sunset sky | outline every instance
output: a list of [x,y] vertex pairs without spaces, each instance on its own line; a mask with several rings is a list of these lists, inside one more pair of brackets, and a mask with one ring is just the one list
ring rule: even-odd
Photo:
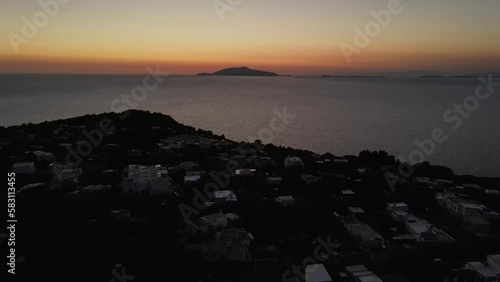
[[[500,71],[500,0],[401,0],[402,12],[393,16],[388,26],[382,28],[380,34],[372,38],[370,44],[352,56],[352,63],[347,62],[339,46],[343,42],[354,46],[355,27],[363,28],[374,18],[369,12],[387,9],[388,0],[244,0],[241,4],[226,12],[221,20],[212,0],[71,0],[66,4],[60,4],[57,13],[29,39],[20,44],[16,53],[11,43],[13,34],[23,37],[23,16],[33,23],[33,15],[43,10],[35,0],[2,0],[0,4],[0,73],[143,73],[146,66],[160,64],[163,70],[173,74],[187,74],[213,71],[232,66],[245,66],[273,71],[283,74],[306,75],[345,73],[375,73],[389,71],[404,71],[425,70],[463,73]],[[48,3],[57,0],[41,0]],[[225,4],[229,0],[218,0]]]

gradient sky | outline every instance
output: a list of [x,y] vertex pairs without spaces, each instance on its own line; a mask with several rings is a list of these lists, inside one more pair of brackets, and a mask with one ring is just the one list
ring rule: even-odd
[[351,63],[347,63],[339,46],[342,41],[354,45],[355,26],[363,28],[373,18],[369,11],[386,9],[388,0],[243,0],[241,5],[226,13],[221,21],[211,0],[72,0],[61,6],[59,11],[28,43],[20,45],[18,55],[14,51],[7,36],[11,32],[22,35],[22,16],[30,19],[41,9],[37,0],[1,0],[0,5],[0,73],[143,73],[146,66],[160,64],[163,71],[174,74],[209,72],[231,66],[245,66],[288,74],[376,73],[386,71],[403,71],[426,70],[462,73],[500,71],[500,0],[400,0],[404,9],[401,14],[393,16],[391,23],[381,31],[361,53],[353,56]]

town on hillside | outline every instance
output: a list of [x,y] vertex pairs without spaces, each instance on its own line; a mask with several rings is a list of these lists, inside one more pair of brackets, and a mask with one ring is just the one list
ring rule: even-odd
[[0,128],[0,152],[4,173],[15,173],[16,223],[16,276],[27,281],[189,281],[221,282],[226,281],[334,281],[383,282],[462,281],[487,282],[500,281],[500,179],[455,175],[450,168],[423,163],[409,168],[384,151],[364,151],[355,156],[338,156],[263,144],[258,140],[235,142],[207,131],[179,124],[169,116],[141,111],[90,115],[64,120]]

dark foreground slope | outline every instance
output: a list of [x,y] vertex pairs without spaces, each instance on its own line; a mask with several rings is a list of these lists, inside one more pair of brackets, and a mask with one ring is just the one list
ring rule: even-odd
[[[126,274],[135,276],[134,281],[282,281],[283,276],[293,270],[302,275],[302,260],[314,256],[318,238],[331,236],[336,252],[323,262],[329,273],[339,273],[348,265],[364,264],[381,276],[403,275],[410,281],[443,281],[444,275],[464,261],[481,260],[486,254],[500,252],[498,223],[492,222],[491,235],[480,238],[463,229],[459,221],[437,207],[435,194],[466,183],[479,184],[484,190],[500,187],[500,179],[454,175],[450,169],[426,163],[416,166],[414,174],[395,183],[386,179],[387,171],[397,175],[398,162],[388,153],[363,151],[357,156],[318,155],[308,151],[254,143],[238,143],[212,133],[180,124],[167,115],[138,111],[130,111],[123,113],[110,113],[0,129],[0,154],[4,175],[12,170],[13,163],[35,162],[36,172],[16,175],[16,212],[18,223],[16,231],[17,281],[110,281],[116,277],[112,271],[117,264],[124,266]],[[200,248],[217,240],[217,230],[210,230],[207,234],[189,232],[189,222],[198,222],[201,216],[222,213],[236,213],[241,219],[236,226],[252,234],[254,239],[248,250],[251,258],[245,262],[223,261],[206,261]],[[393,241],[394,229],[401,229],[385,212],[385,203],[397,201],[407,203],[414,213],[450,233],[456,240],[455,244],[438,246]],[[154,165],[161,164],[167,168],[175,193],[157,195],[123,192],[122,180],[128,164]],[[373,249],[363,247],[346,232],[338,216],[348,215],[348,206],[360,206],[366,213],[362,220],[384,236],[387,246]],[[76,181],[55,188],[54,165],[73,161],[83,174]],[[199,210],[197,203],[213,201],[206,191],[214,189],[214,185],[218,190],[232,190],[239,200],[235,203],[213,205]],[[498,209],[498,198],[491,198],[475,188],[463,188],[459,192],[494,209]],[[415,176],[450,180],[452,185],[429,187],[417,182]],[[303,168],[284,168],[284,159],[291,155],[299,157],[304,163]],[[257,173],[249,178],[234,176],[235,168],[255,168]],[[296,200],[293,205],[282,207],[274,199],[280,196],[291,196]],[[201,181],[195,184],[186,184],[184,176],[202,171]],[[54,154],[53,160],[37,160],[36,151],[43,151]],[[342,197],[342,190],[355,191],[355,199]],[[169,140],[172,149],[160,150],[158,144]],[[268,176],[282,177],[281,183],[276,185],[269,182]],[[184,205],[192,208],[188,218],[180,207]],[[229,160],[235,160],[239,166],[228,169]],[[434,258],[441,258],[444,262],[437,267]],[[310,174],[317,182],[304,182]],[[257,159],[268,164],[256,166]]]

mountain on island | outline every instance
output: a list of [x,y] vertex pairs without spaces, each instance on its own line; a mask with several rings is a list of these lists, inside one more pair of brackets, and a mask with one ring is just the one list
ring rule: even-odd
[[212,73],[199,73],[198,76],[216,75],[219,76],[278,76],[278,74],[271,72],[264,71],[251,69],[246,67],[241,67],[237,68],[234,67],[225,69]]

